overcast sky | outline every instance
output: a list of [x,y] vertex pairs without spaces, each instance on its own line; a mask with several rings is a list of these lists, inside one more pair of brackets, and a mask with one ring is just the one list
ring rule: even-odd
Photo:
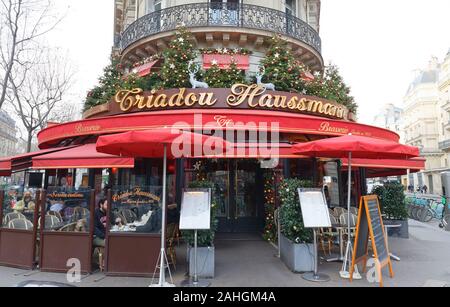
[[[326,63],[331,62],[338,65],[346,82],[350,85],[360,107],[359,116],[360,122],[371,123],[376,108],[387,103],[394,103],[400,106],[415,69],[425,67],[433,54],[441,60],[450,48],[450,0],[322,0],[321,31],[323,46],[323,55]],[[113,38],[113,0],[56,0],[57,9],[62,13],[66,12],[67,16],[49,38],[51,44],[68,51],[72,62],[77,71],[75,85],[72,90],[74,99],[81,104],[87,90],[93,87],[104,66],[108,64]]]

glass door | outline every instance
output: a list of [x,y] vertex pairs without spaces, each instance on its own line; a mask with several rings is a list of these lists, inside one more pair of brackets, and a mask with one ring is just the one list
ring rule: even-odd
[[210,0],[210,24],[223,25],[237,25],[239,22],[239,6],[240,0]]

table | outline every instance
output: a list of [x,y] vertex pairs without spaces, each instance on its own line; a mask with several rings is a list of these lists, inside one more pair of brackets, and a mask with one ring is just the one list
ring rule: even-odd
[[[327,262],[343,262],[345,257],[344,252],[343,238],[343,234],[344,230],[347,230],[348,226],[349,225],[337,224],[333,224],[331,228],[334,228],[338,230],[339,234],[339,242],[340,254],[336,257],[334,257],[326,259]],[[356,229],[356,227],[351,227],[352,230]]]
[[[386,239],[387,248],[389,251],[389,245],[388,241],[389,241],[388,229],[391,228],[399,228],[403,226],[401,224],[397,224],[387,225],[385,223],[385,230],[387,238]],[[399,257],[392,253],[390,253],[390,257],[395,260],[398,261],[402,260]]]

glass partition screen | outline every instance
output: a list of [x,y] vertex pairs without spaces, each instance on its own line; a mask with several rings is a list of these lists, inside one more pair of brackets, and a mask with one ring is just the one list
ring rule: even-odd
[[[45,230],[49,230],[65,232],[89,232],[90,222],[90,206],[91,190],[87,188],[80,189],[56,187],[58,188],[52,188],[47,191],[45,210]],[[41,222],[39,218],[39,224]]]
[[110,232],[123,232],[134,233],[157,234],[161,232],[162,208],[161,204],[162,198],[162,187],[158,186],[147,186],[145,187],[115,187],[112,192],[112,201],[110,221]]

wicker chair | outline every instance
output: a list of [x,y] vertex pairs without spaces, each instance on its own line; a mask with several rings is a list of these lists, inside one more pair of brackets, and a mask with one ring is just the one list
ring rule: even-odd
[[31,230],[33,229],[33,225],[29,220],[25,219],[13,219],[15,220],[11,220],[8,224],[8,228],[13,229],[27,230]]
[[90,213],[91,212],[87,209],[82,207],[75,207],[73,211],[73,213],[70,219],[71,222],[75,222],[79,220],[86,219],[89,217]]
[[124,219],[125,219],[125,224],[129,224],[132,223],[137,220],[137,216],[135,212],[130,209],[128,209],[124,208],[119,211],[119,215]]
[[[61,222],[58,217],[57,217],[53,215],[46,215],[45,218],[45,229],[47,230],[53,228],[53,227],[58,225],[62,223]],[[41,229],[41,218],[39,218],[38,223],[38,228]]]
[[77,223],[75,222],[76,223],[71,223],[64,226],[60,229],[58,230],[61,232],[74,232],[76,229]]
[[60,213],[55,211],[51,211],[47,212],[47,215],[51,215],[57,217],[62,223],[63,219]]
[[179,225],[174,223],[172,224],[167,225],[167,236],[168,234],[167,241],[167,248],[168,256],[170,259],[170,263],[174,268],[175,271],[176,269],[176,260],[175,241],[180,238],[179,237]]
[[26,217],[21,213],[15,212],[10,213],[6,214],[3,220],[3,225],[8,225],[10,221],[17,219],[26,219]]

